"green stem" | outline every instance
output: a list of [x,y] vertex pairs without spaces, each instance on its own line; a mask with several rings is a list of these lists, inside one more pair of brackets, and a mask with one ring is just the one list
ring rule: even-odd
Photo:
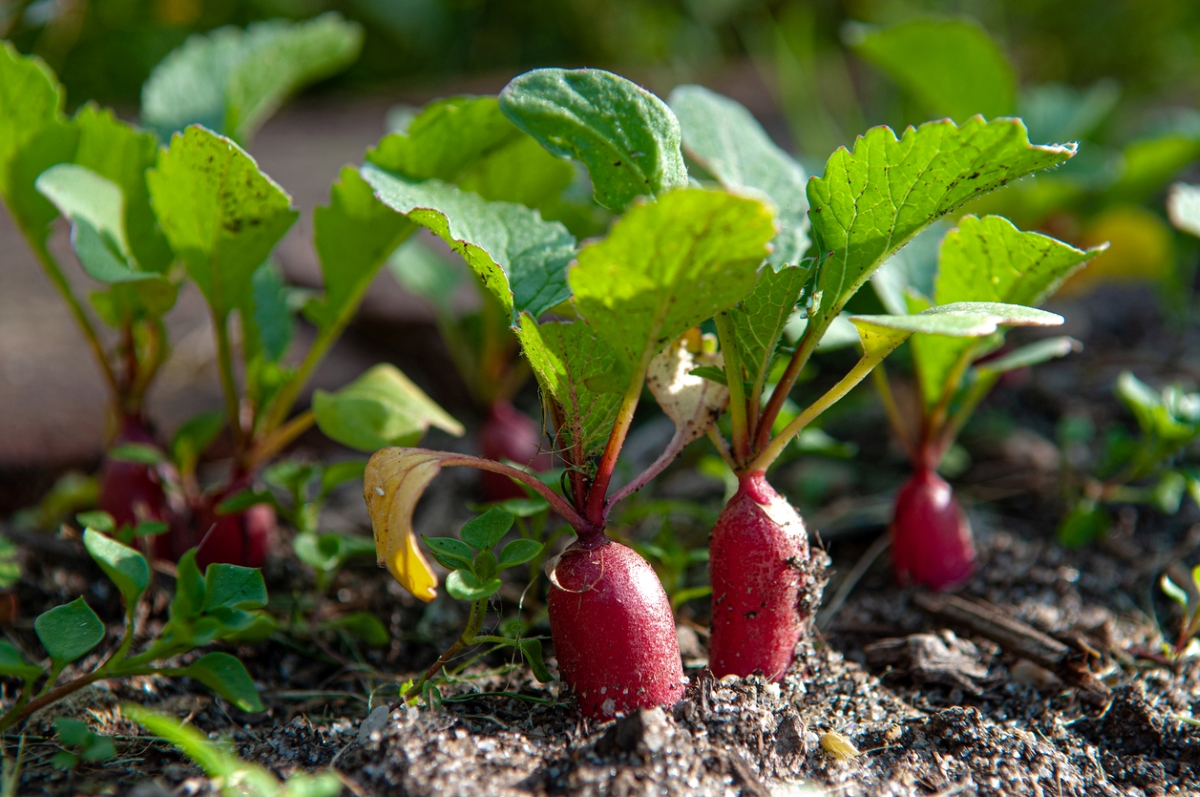
[[732,320],[727,312],[721,312],[714,319],[723,357],[727,384],[730,395],[729,412],[730,416],[733,453],[738,462],[745,462],[750,456],[750,436],[752,432],[749,425],[748,410],[744,384],[743,369]]
[[916,464],[916,448],[905,426],[904,421],[890,386],[884,367],[881,362],[879,367],[872,370],[872,378],[885,409],[886,414],[894,432],[904,447],[910,461]]
[[928,443],[937,440],[946,423],[949,406],[958,390],[971,363],[975,352],[975,346],[967,347],[955,362],[944,383],[942,393],[937,403],[926,419],[926,425],[923,430],[922,443]]
[[945,452],[957,437],[965,424],[984,397],[991,391],[999,377],[998,373],[977,370],[973,384],[969,387],[959,406],[948,418],[941,429],[937,431],[936,437],[939,456]]
[[869,374],[872,369],[892,350],[864,354],[849,373],[816,401],[799,414],[783,431],[766,445],[752,462],[743,469],[743,473],[765,471],[781,454],[792,438],[830,406],[843,397]]
[[109,387],[114,401],[119,401],[121,396],[120,386],[95,329],[82,304],[71,289],[70,285],[57,261],[50,252],[44,240],[40,240],[26,229],[24,225],[20,225],[28,243],[69,308],[77,324],[83,333]]
[[315,416],[311,410],[306,410],[272,432],[256,444],[247,458],[247,469],[251,471],[270,460],[311,427],[315,422]]
[[[466,627],[460,636],[421,676],[412,686],[401,695],[401,703],[405,702],[420,692],[421,688],[430,680],[451,660],[463,649],[475,643],[476,637],[482,627],[487,607],[487,597],[479,600],[472,602]],[[392,707],[397,708],[400,704]]]
[[218,357],[219,371],[226,412],[236,452],[235,457],[239,459],[245,456],[245,431],[241,423],[239,400],[233,366],[233,357],[227,328],[228,316],[220,316],[214,313],[213,318]]
[[754,447],[754,451],[762,451],[767,447],[773,425],[799,375],[815,350],[829,322],[817,326],[811,319],[781,378],[775,387],[758,423]]

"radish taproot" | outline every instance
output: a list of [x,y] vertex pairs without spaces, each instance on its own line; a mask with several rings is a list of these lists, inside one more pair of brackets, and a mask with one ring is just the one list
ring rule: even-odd
[[[126,525],[133,527],[144,521],[161,521],[169,519],[170,509],[161,476],[154,465],[106,456],[99,477],[98,508],[112,516],[118,529]],[[121,422],[121,426],[113,443],[113,449],[123,445],[157,446],[157,440],[138,416],[125,416]]]
[[[548,471],[554,462],[551,453],[543,448],[543,437],[540,425],[527,415],[518,410],[507,400],[499,399],[490,406],[486,420],[480,428],[478,434],[481,455],[487,459],[516,462],[538,472]],[[514,498],[526,498],[526,493],[508,478],[501,475],[485,471],[480,474],[482,489],[485,500],[494,502]]]
[[974,572],[975,548],[968,519],[959,504],[950,485],[932,470],[919,468],[900,490],[895,503],[893,518],[889,528],[894,573],[900,584],[921,584],[938,590],[949,589],[965,581]]
[[[946,119],[905,130],[901,141],[889,127],[876,127],[830,157],[822,177],[807,178],[801,165],[775,145],[745,107],[699,86],[679,86],[669,101],[680,120],[685,153],[727,190],[765,193],[779,209],[780,230],[754,289],[733,308],[714,317],[724,363],[723,383],[729,386],[730,441],[715,433],[713,442],[740,483],[713,530],[709,567],[713,582],[713,630],[709,660],[715,676],[761,674],[782,678],[796,643],[821,595],[821,566],[798,539],[805,533],[797,513],[767,485],[765,474],[797,434],[855,386],[914,332],[967,336],[991,335],[1006,316],[1028,309],[999,304],[957,303],[940,307],[891,309],[895,316],[853,316],[863,356],[847,375],[791,418],[784,415],[793,386],[845,306],[876,269],[928,225],[970,199],[1032,172],[1056,165],[1074,155],[1074,146],[1032,146],[1020,120],[971,118],[960,126]],[[796,339],[789,353],[780,344],[786,329]]]

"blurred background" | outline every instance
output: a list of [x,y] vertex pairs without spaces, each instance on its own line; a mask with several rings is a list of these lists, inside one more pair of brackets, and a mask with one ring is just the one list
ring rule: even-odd
[[[1025,229],[1042,229],[1081,246],[1111,241],[1111,248],[1065,296],[1078,302],[1066,331],[1092,344],[1142,352],[1150,377],[1160,368],[1194,383],[1200,376],[1200,364],[1188,357],[1198,243],[1169,226],[1162,202],[1171,181],[1188,178],[1200,154],[1200,4],[1189,0],[992,0],[965,2],[930,0],[345,0],[5,0],[0,6],[0,36],[43,58],[66,85],[68,112],[89,100],[114,106],[124,118],[137,119],[143,83],[162,59],[191,35],[278,18],[302,20],[333,10],[363,26],[362,55],[345,71],[308,88],[269,121],[248,147],[265,171],[291,193],[304,214],[277,254],[291,283],[317,285],[318,271],[311,247],[311,208],[327,200],[328,188],[342,164],[356,163],[406,107],[459,93],[495,93],[517,72],[545,65],[605,67],[631,77],[662,96],[679,83],[699,82],[742,102],[811,173],[819,173],[828,154],[874,124],[906,125],[942,117],[1021,115],[1035,142],[1080,141],[1080,155],[1056,174],[997,192],[971,211],[1004,213]],[[0,215],[0,480],[25,496],[65,467],[97,462],[104,438],[103,384],[62,304],[4,213]],[[378,279],[353,328],[317,376],[313,387],[340,386],[379,360],[395,361],[451,412],[469,417],[473,407],[457,376],[445,366],[430,306],[385,276]],[[175,351],[150,401],[152,417],[168,430],[196,411],[219,404],[206,310],[194,292],[183,294],[170,320]],[[1075,387],[1108,398],[1116,369],[1129,366],[1128,356]],[[56,252],[71,262],[64,226],[56,238]],[[0,510],[24,503],[19,495],[0,495]]]

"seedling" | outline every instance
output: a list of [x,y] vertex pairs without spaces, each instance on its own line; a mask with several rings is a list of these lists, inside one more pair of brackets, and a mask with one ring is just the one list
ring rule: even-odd
[[134,704],[121,705],[122,714],[178,748],[210,777],[225,797],[334,797],[342,792],[342,781],[335,771],[326,770],[312,774],[300,772],[291,775],[283,782],[264,768],[240,759],[229,746],[212,742],[193,727],[174,718]]
[[[1004,373],[1068,354],[1080,344],[1068,337],[1049,338],[994,356],[1004,341],[1003,330],[986,337],[962,338],[916,334],[910,340],[920,417],[916,420],[903,417],[882,366],[873,374],[894,431],[907,452],[914,473],[897,495],[890,531],[893,567],[899,581],[945,589],[961,582],[973,572],[975,554],[970,525],[951,488],[937,473],[944,457],[971,414]],[[965,216],[941,241],[939,257],[921,256],[929,246],[916,246],[875,273],[871,281],[886,308],[893,313],[918,312],[932,305],[959,302],[1001,302],[1037,306],[1068,277],[1103,248],[1082,251],[1042,234],[1020,231],[1005,218]]]
[[[337,441],[369,450],[417,439],[430,423],[459,434],[462,429],[394,368],[381,365],[337,393],[316,392],[313,409],[288,419],[307,380],[347,324],[387,255],[415,228],[378,203],[356,172],[348,169],[333,186],[331,204],[314,212],[315,243],[326,289],[322,297],[305,296],[287,287],[268,255],[298,217],[287,195],[231,140],[195,125],[175,134],[163,149],[153,135],[120,123],[110,113],[87,106],[69,121],[61,115],[62,91],[44,65],[5,46],[0,56],[0,80],[18,91],[5,94],[0,136],[0,193],[92,344],[114,395],[120,431],[102,471],[99,504],[121,529],[147,522],[168,522],[171,531],[156,540],[156,554],[174,559],[203,542],[198,561],[261,565],[276,524],[270,505],[256,505],[221,511],[227,500],[251,486],[259,470],[314,422]],[[282,24],[262,25],[244,34],[226,29],[207,39],[193,39],[154,74],[147,86],[145,116],[165,133],[200,118],[244,140],[291,91],[344,65],[357,53],[360,31],[329,16],[295,27]],[[184,424],[169,446],[160,446],[144,423],[143,396],[168,350],[162,322],[184,277],[195,281],[212,314],[225,415],[205,413]],[[49,225],[59,213],[71,221],[74,250],[88,275],[109,287],[92,301],[98,315],[120,332],[117,351],[105,352],[90,319],[46,247]],[[198,460],[224,427],[233,441],[233,465],[222,483],[206,487],[195,480]],[[297,367],[284,365],[298,308],[317,326],[317,336]],[[240,348],[233,345],[235,319],[242,335]]]
[[[598,70],[537,70],[514,79],[490,112],[501,127],[515,125],[556,155],[574,157],[588,166],[597,203],[622,215],[604,239],[579,248],[567,229],[516,203],[493,201],[437,180],[407,175],[376,158],[361,171],[384,203],[443,238],[479,273],[505,310],[542,389],[542,399],[566,473],[561,495],[525,470],[482,458],[418,449],[390,449],[375,454],[367,468],[365,494],[375,528],[380,560],[415,596],[431,601],[437,585],[411,531],[412,512],[422,490],[443,466],[468,466],[506,475],[533,490],[570,524],[579,539],[546,568],[550,577],[549,614],[559,667],[587,715],[603,718],[635,708],[674,702],[682,692],[683,676],[669,603],[652,568],[631,550],[603,533],[611,508],[663,470],[687,443],[704,434],[724,404],[724,388],[689,374],[695,365],[711,363],[711,349],[690,329],[747,294],[775,233],[771,212],[759,201],[715,190],[688,188],[675,117],[660,100],[620,77]],[[646,384],[657,394],[676,424],[677,434],[656,462],[610,496],[610,487],[621,448]],[[460,164],[486,161],[487,149],[466,146],[453,150]],[[414,137],[403,142],[408,163],[424,162],[416,155],[433,145]],[[470,142],[478,124],[443,133]],[[522,148],[525,157],[546,158],[543,150]]]
[[66,666],[84,657],[104,640],[107,628],[82,598],[46,611],[35,619],[34,628],[48,656],[48,665],[30,663],[15,646],[0,640],[0,674],[22,680],[23,685],[14,705],[0,719],[0,732],[4,732],[37,711],[98,680],[150,674],[193,677],[244,711],[264,711],[255,686],[241,662],[225,652],[208,653],[181,668],[160,664],[216,640],[231,638],[254,623],[253,612],[267,604],[266,588],[259,570],[224,564],[211,564],[203,576],[196,565],[195,551],[189,551],[178,561],[176,592],[169,608],[169,619],[159,635],[141,653],[131,654],[138,606],[150,581],[150,568],[144,555],[93,529],[86,529],[82,541],[91,556],[121,593],[126,608],[123,635],[117,647],[93,669],[59,685],[59,678]]
[[[750,295],[715,318],[730,400],[731,442],[714,432],[713,440],[739,479],[739,487],[715,525],[709,551],[714,610],[709,663],[715,675],[759,673],[780,680],[820,598],[821,568],[810,555],[803,520],[766,480],[766,471],[800,431],[859,382],[913,332],[971,338],[989,335],[1006,325],[1062,323],[1058,316],[1011,304],[966,302],[933,307],[914,315],[849,317],[859,333],[863,356],[850,372],[826,393],[789,420],[780,415],[799,374],[848,301],[880,265],[928,225],[973,198],[1030,173],[1062,163],[1075,152],[1071,146],[1031,146],[1020,120],[970,118],[960,126],[946,120],[907,129],[899,140],[888,127],[876,127],[857,140],[852,151],[840,149],[828,160],[823,177],[807,180],[801,166],[776,147],[744,107],[699,87],[680,87],[670,100],[682,123],[684,148],[694,163],[728,190],[767,195],[780,210],[781,228],[771,255]],[[792,352],[780,348],[781,333],[798,305],[808,320]]]
[[[1186,451],[1200,436],[1200,393],[1187,393],[1180,385],[1171,385],[1158,393],[1128,372],[1123,372],[1117,379],[1114,391],[1134,416],[1140,433],[1135,438],[1116,426],[1108,431],[1101,461],[1093,475],[1084,477],[1081,484],[1075,478],[1067,481],[1072,493],[1069,511],[1060,524],[1057,534],[1061,543],[1074,547],[1085,545],[1107,532],[1111,522],[1107,504],[1143,504],[1151,506],[1166,514],[1176,514],[1186,493],[1200,506],[1200,472],[1186,462]],[[1089,429],[1075,429],[1069,423],[1062,426],[1065,444],[1086,442]]]
[[1191,653],[1196,654],[1194,637],[1200,634],[1200,566],[1192,568],[1191,575],[1193,589],[1192,593],[1173,582],[1167,574],[1163,574],[1160,581],[1161,590],[1180,607],[1181,617],[1179,629],[1174,644],[1164,642],[1164,650],[1172,659]]
[[116,750],[111,738],[92,732],[84,721],[64,717],[55,717],[54,723],[59,741],[64,747],[74,748],[79,752],[75,753],[62,749],[52,757],[51,764],[59,769],[66,770],[74,769],[81,762],[102,762],[116,757]]

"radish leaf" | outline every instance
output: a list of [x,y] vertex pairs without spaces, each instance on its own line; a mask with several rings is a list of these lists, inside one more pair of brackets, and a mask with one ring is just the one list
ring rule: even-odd
[[745,369],[746,380],[751,385],[749,396],[761,395],[783,334],[800,298],[809,276],[809,270],[801,267],[787,267],[778,271],[763,269],[759,272],[758,281],[753,291],[729,312],[733,322],[739,356]]

